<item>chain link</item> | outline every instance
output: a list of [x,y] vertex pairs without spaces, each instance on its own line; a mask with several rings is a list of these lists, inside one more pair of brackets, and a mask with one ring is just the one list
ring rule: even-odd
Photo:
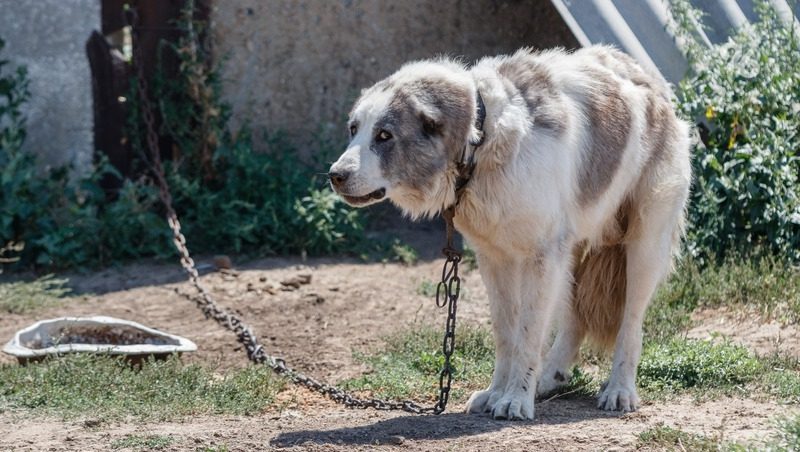
[[137,19],[135,9],[126,10],[126,20],[133,30],[133,61],[137,74],[137,88],[141,103],[141,111],[146,130],[146,143],[150,153],[149,164],[156,179],[160,198],[166,210],[167,221],[173,235],[172,240],[179,254],[181,264],[197,294],[179,293],[195,303],[207,319],[212,319],[221,326],[235,334],[239,343],[243,345],[250,360],[255,363],[269,366],[276,374],[286,377],[293,383],[325,396],[345,406],[353,408],[373,408],[379,410],[399,410],[416,414],[441,414],[445,409],[448,401],[452,379],[451,357],[454,349],[456,309],[460,288],[460,279],[458,275],[458,264],[462,255],[452,247],[452,216],[446,217],[448,246],[443,250],[446,258],[441,281],[437,288],[436,303],[438,307],[447,307],[446,329],[443,342],[444,365],[439,378],[439,400],[433,407],[424,407],[410,400],[397,401],[374,398],[359,398],[337,387],[323,383],[288,366],[283,359],[268,354],[251,328],[234,314],[218,306],[212,296],[199,281],[199,274],[187,246],[185,237],[181,230],[181,224],[172,204],[172,198],[161,160],[153,107],[149,98],[142,63],[141,50],[138,44],[139,30],[136,26]]

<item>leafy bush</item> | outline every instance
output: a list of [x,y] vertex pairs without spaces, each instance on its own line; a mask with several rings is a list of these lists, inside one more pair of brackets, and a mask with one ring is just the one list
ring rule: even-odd
[[782,254],[794,261],[800,260],[800,99],[800,35],[796,34],[792,25],[783,23],[768,2],[761,2],[757,8],[762,19],[751,26],[742,27],[727,43],[709,48],[699,43],[691,32],[692,23],[702,16],[685,0],[673,0],[673,13],[678,21],[677,34],[681,37],[696,73],[680,83],[679,94],[682,111],[687,117],[704,121],[703,143],[695,148],[694,169],[695,179],[689,213],[691,226],[687,232],[694,254],[723,256],[734,249],[746,253],[762,250]]
[[[11,75],[3,75],[3,69],[9,62],[0,59],[0,163],[0,243],[14,242],[24,244],[18,265],[39,265],[60,267],[102,263],[144,255],[161,255],[169,244],[165,232],[166,223],[152,210],[156,199],[154,191],[149,187],[131,182],[125,184],[114,202],[108,202],[98,182],[104,174],[115,171],[102,159],[94,172],[76,180],[70,180],[69,168],[40,169],[34,153],[21,151],[25,136],[25,119],[20,108],[29,97],[27,73],[21,66]],[[0,39],[0,50],[4,46]]]

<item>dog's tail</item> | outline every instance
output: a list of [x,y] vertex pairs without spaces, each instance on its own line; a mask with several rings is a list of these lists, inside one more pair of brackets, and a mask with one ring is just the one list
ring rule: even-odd
[[624,310],[626,287],[626,252],[625,245],[621,243],[589,249],[576,256],[574,273],[573,310],[576,319],[592,342],[603,349],[610,349],[614,345],[620,326]]

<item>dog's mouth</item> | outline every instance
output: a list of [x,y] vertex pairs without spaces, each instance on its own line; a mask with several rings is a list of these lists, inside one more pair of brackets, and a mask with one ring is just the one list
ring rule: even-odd
[[345,200],[349,204],[355,206],[359,206],[368,204],[373,202],[382,200],[385,196],[386,192],[386,188],[381,188],[362,196],[352,196],[339,193]]

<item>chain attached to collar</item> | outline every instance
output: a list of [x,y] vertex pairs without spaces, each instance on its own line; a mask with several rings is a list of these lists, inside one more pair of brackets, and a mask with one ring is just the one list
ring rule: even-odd
[[[455,336],[457,304],[460,293],[461,279],[458,273],[458,266],[462,257],[462,252],[456,248],[454,241],[455,228],[454,223],[455,210],[467,185],[473,174],[476,165],[475,156],[475,150],[484,142],[485,134],[483,129],[486,113],[485,105],[479,91],[477,97],[477,113],[475,126],[480,135],[477,141],[470,141],[464,146],[460,160],[456,163],[457,174],[455,189],[455,202],[443,210],[442,214],[446,228],[446,245],[442,251],[445,257],[441,279],[437,286],[436,297],[436,305],[440,308],[447,307],[447,313],[442,348],[444,359],[443,367],[440,372],[439,393],[439,400],[434,409],[434,413],[438,414],[444,411],[448,401],[451,387],[453,369],[451,360],[455,347]],[[473,147],[468,159],[466,155],[468,145]]]

